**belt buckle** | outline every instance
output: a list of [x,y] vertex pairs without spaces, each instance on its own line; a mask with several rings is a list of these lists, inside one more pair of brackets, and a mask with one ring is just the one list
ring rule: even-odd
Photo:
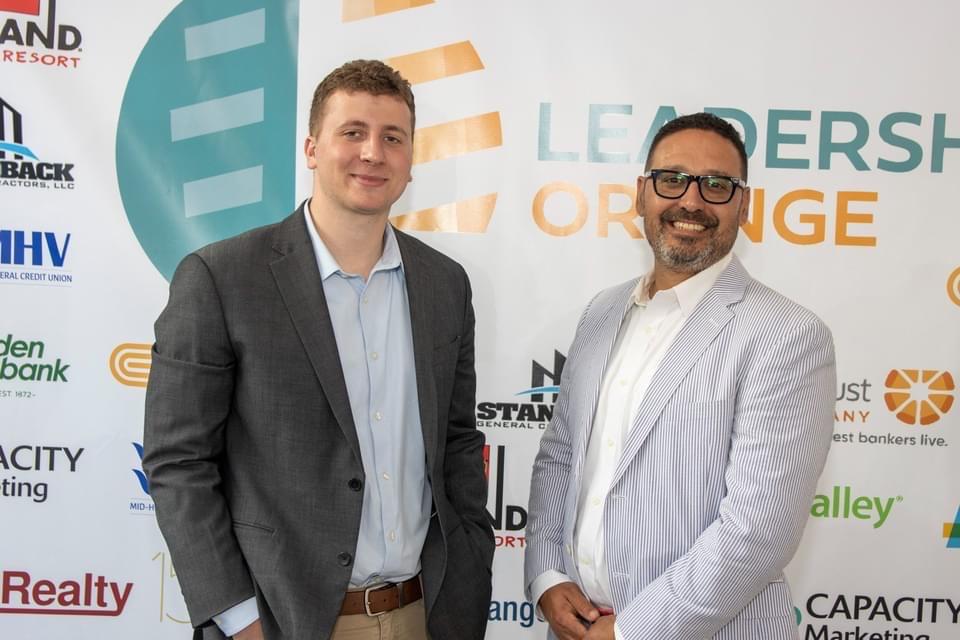
[[369,597],[370,592],[388,588],[384,585],[380,584],[381,585],[375,585],[368,587],[364,590],[364,610],[366,615],[370,617],[377,617],[385,614],[388,611],[381,611],[375,613],[371,611],[371,607]]

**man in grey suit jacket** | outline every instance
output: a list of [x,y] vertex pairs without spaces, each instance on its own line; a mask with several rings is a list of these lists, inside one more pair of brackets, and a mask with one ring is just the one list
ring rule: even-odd
[[644,176],[637,179],[637,206],[655,259],[651,274],[597,294],[581,317],[562,377],[558,403],[534,464],[529,509],[525,571],[526,592],[547,619],[554,637],[639,640],[796,640],[793,603],[782,572],[798,546],[831,439],[835,381],[834,351],[829,330],[816,316],[751,278],[730,251],[748,211],[747,156],[739,133],[726,121],[703,112],[667,122],[652,141]]
[[489,605],[493,536],[485,511],[486,491],[482,459],[483,436],[475,429],[474,319],[469,280],[459,264],[388,225],[388,213],[411,179],[415,103],[408,83],[394,70],[376,61],[353,61],[332,72],[315,91],[304,155],[314,176],[312,198],[284,221],[210,245],[184,258],[171,282],[169,302],[158,320],[146,405],[144,464],[159,523],[172,555],[196,637],[313,640],[323,638],[482,639]]

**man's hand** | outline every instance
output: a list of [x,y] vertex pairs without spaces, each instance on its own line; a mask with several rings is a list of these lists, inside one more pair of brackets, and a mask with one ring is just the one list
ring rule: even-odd
[[615,640],[615,615],[611,615],[602,616],[594,623],[590,627],[585,636],[585,640]]
[[232,636],[234,640],[263,640],[263,635],[259,618],[252,623],[233,636]]
[[[582,622],[585,620],[592,623],[600,617],[599,612],[585,596],[578,586],[572,582],[563,582],[552,587],[543,594],[538,603],[541,611],[555,634],[562,640],[580,640],[586,637],[588,627]],[[611,635],[613,628],[611,623],[610,630]]]

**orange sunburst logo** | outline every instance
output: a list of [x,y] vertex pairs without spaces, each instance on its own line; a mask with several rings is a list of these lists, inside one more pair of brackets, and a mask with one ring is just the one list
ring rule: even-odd
[[952,375],[946,371],[907,369],[894,369],[889,372],[885,381],[886,390],[884,400],[888,409],[904,424],[928,426],[936,422],[949,411],[953,404],[955,384]]

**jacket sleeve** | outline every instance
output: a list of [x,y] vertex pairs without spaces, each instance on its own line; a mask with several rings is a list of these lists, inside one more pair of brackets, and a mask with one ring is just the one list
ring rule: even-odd
[[233,531],[229,509],[223,494],[220,462],[224,449],[224,432],[232,401],[236,365],[216,284],[206,263],[194,253],[181,262],[171,282],[169,302],[155,323],[156,340],[146,395],[143,464],[156,510],[158,522],[171,554],[193,626],[210,625],[211,617],[255,595],[252,581]]
[[477,546],[488,569],[492,566],[495,547],[492,528],[486,513],[487,483],[484,475],[482,455],[485,437],[476,427],[476,380],[474,355],[475,349],[475,321],[470,283],[466,273],[461,271],[463,279],[464,299],[463,319],[447,421],[444,466],[445,485],[451,502],[464,524],[468,526],[471,538]]
[[[549,571],[565,574],[563,554],[563,536],[564,514],[571,476],[573,430],[581,427],[570,423],[570,393],[576,361],[582,347],[590,348],[583,344],[582,330],[598,294],[589,303],[580,318],[572,345],[568,351],[569,356],[562,373],[559,394],[550,423],[541,439],[532,472],[528,506],[529,514],[526,532],[526,544],[524,560],[524,591],[527,598],[532,599],[531,586],[538,577]],[[571,519],[576,515],[568,514]]]
[[748,367],[738,387],[729,458],[724,474],[726,493],[720,504],[717,518],[701,533],[687,553],[671,564],[666,571],[644,588],[617,617],[617,626],[627,639],[650,640],[669,638],[688,640],[710,638],[738,614],[771,582],[777,580],[797,549],[808,517],[813,494],[827,455],[832,436],[835,375],[834,348],[828,328],[815,317],[784,334]]

